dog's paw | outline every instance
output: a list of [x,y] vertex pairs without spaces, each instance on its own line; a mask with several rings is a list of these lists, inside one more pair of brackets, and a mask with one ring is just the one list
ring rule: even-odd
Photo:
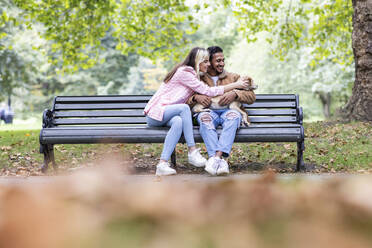
[[242,127],[246,127],[250,126],[251,123],[247,121],[242,121],[241,124]]
[[205,109],[203,109],[199,112],[210,112],[212,110],[208,108]]

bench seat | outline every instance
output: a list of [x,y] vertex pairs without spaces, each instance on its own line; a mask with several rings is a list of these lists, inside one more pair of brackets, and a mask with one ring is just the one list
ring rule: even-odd
[[[164,138],[168,131],[168,128],[156,127],[124,127],[112,126],[110,127],[62,127],[43,130],[42,135],[41,142],[47,144],[78,144],[101,143],[164,143]],[[296,142],[301,140],[302,134],[302,128],[299,126],[293,125],[293,127],[258,127],[242,128],[238,130],[235,140],[235,142]],[[194,137],[196,142],[203,143],[198,128],[194,127]],[[218,134],[222,133],[220,128],[217,129]],[[184,139],[181,138],[180,142],[184,143]]]

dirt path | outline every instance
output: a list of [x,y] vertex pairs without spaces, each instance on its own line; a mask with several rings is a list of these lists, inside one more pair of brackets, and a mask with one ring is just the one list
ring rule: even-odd
[[[145,183],[152,182],[157,183],[161,182],[182,183],[186,182],[197,183],[209,183],[225,181],[252,181],[257,180],[265,176],[265,173],[253,174],[233,174],[226,176],[213,177],[206,174],[181,174],[163,177],[158,177],[154,175],[145,174],[129,175],[123,173],[121,176],[123,183]],[[306,173],[289,173],[287,174],[274,174],[276,180],[281,181],[303,180],[308,181],[320,181],[351,178],[356,177],[367,177],[368,175],[340,173],[324,173],[320,174]],[[0,177],[0,184],[20,184],[25,183],[42,184],[62,181],[76,175],[78,176],[80,172],[72,173],[68,175],[44,176],[32,176],[28,177],[16,176],[6,176]]]

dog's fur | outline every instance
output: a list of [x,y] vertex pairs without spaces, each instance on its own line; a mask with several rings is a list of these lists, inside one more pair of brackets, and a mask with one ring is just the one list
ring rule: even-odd
[[[233,109],[239,112],[242,116],[242,120],[241,125],[244,126],[248,126],[250,125],[250,121],[248,115],[248,114],[245,110],[241,109],[242,103],[238,101],[234,101],[232,102],[228,105],[222,105],[224,106],[219,105],[219,102],[222,96],[218,96],[211,98],[211,103],[209,107],[205,108],[202,104],[198,103],[192,108],[193,113],[208,112],[212,110],[224,109],[226,108]],[[243,76],[242,80],[247,80],[249,83],[249,87],[245,90],[254,90],[258,88],[258,86],[254,84],[252,79],[244,77]]]

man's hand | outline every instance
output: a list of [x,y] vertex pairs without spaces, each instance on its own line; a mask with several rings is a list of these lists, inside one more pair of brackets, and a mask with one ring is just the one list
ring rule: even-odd
[[202,104],[204,108],[205,107],[209,107],[211,103],[211,97],[204,95],[195,95],[194,98],[196,102]]
[[236,99],[237,95],[234,91],[230,91],[228,92],[223,95],[222,96],[219,102],[220,106],[230,104],[232,102]]

